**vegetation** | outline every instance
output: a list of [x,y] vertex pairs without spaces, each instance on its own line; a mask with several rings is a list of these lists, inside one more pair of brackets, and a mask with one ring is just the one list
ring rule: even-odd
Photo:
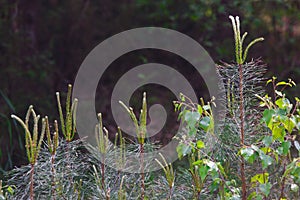
[[[64,113],[59,93],[56,94],[60,123],[54,121],[53,131],[47,115],[42,120],[42,126],[39,132],[39,117],[30,105],[24,120],[15,115],[11,115],[24,129],[26,155],[29,164],[19,167],[7,172],[4,186],[0,183],[0,198],[5,199],[114,199],[122,200],[131,199],[218,199],[226,200],[241,199],[298,199],[300,195],[300,145],[298,140],[300,132],[300,99],[296,97],[292,100],[285,93],[287,88],[297,86],[292,80],[278,82],[276,76],[266,81],[266,85],[271,86],[272,93],[268,94],[264,89],[264,83],[265,65],[258,59],[247,62],[247,54],[250,47],[263,38],[254,39],[244,50],[243,43],[247,33],[241,35],[239,18],[230,17],[233,27],[235,42],[235,50],[236,62],[228,63],[221,63],[216,69],[220,78],[219,84],[225,95],[220,98],[225,107],[217,108],[221,114],[221,120],[217,119],[213,109],[216,96],[206,103],[201,97],[200,104],[193,102],[186,96],[182,94],[179,101],[174,102],[175,111],[179,112],[179,118],[185,125],[183,136],[179,138],[173,138],[178,140],[177,153],[183,165],[175,166],[160,154],[160,159],[153,160],[163,168],[158,172],[146,172],[147,165],[144,161],[143,153],[152,151],[160,147],[147,140],[147,104],[146,93],[143,94],[140,116],[135,115],[133,108],[129,108],[120,102],[131,118],[136,129],[136,141],[123,137],[119,127],[115,137],[115,146],[109,143],[109,132],[103,125],[102,114],[98,114],[98,123],[95,128],[96,147],[88,146],[83,139],[75,139],[76,125],[76,107],[79,100],[71,98],[72,86],[68,86]],[[126,158],[125,151],[139,158],[140,168],[140,174],[124,173],[124,168],[130,168],[130,163]],[[115,168],[108,167],[105,163],[111,163],[114,157],[119,158]],[[120,151],[113,151],[116,145],[120,146]]]
[[[57,91],[62,91],[62,95],[66,94],[66,85],[73,82],[79,67],[87,53],[94,47],[108,37],[125,30],[137,27],[153,26],[170,28],[181,32],[197,40],[209,53],[214,60],[230,61],[234,59],[230,28],[228,23],[228,15],[233,14],[243,17],[242,26],[250,33],[265,37],[264,45],[257,45],[255,50],[248,53],[254,58],[261,57],[268,65],[268,76],[277,75],[280,80],[294,79],[299,81],[300,75],[299,66],[300,36],[299,32],[300,14],[300,2],[288,0],[258,1],[254,0],[247,1],[235,0],[164,0],[160,1],[138,0],[120,0],[116,1],[104,0],[99,1],[87,0],[68,0],[60,1],[54,0],[24,1],[16,0],[12,1],[0,0],[0,78],[1,82],[0,93],[0,177],[4,171],[23,164],[27,162],[21,130],[16,121],[9,120],[11,113],[25,114],[30,104],[34,105],[37,112],[49,116],[49,120],[59,119],[52,96]],[[179,58],[164,52],[142,50],[126,55],[112,64],[103,81],[103,87],[99,88],[97,100],[97,111],[103,113],[104,124],[111,124],[106,128],[112,133],[117,131],[112,117],[109,113],[110,100],[102,96],[108,97],[119,77],[132,67],[148,62],[162,62],[175,68],[180,72],[184,71],[199,96],[203,96],[205,92],[192,70],[187,66],[183,69]],[[148,100],[150,104],[154,102],[152,96],[160,98],[165,91],[160,88],[151,89],[144,87],[132,97],[132,102],[139,102],[143,91],[147,91],[151,96]],[[174,131],[171,126],[167,131],[161,131],[156,138],[166,144]],[[299,95],[299,90],[292,88],[287,91],[288,95]],[[172,95],[163,95],[164,99],[171,99]],[[205,101],[209,101],[210,96],[204,96]],[[171,110],[171,100],[168,108]]]

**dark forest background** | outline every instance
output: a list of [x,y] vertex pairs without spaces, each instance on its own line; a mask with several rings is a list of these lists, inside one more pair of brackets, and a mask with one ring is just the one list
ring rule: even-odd
[[[266,77],[277,76],[279,80],[291,78],[300,84],[300,1],[272,0],[255,1],[221,0],[163,0],[159,1],[141,0],[16,0],[8,1],[0,0],[0,148],[1,169],[6,170],[26,162],[23,151],[23,132],[10,117],[13,112],[23,117],[29,105],[34,105],[37,112],[43,116],[47,114],[52,120],[58,116],[56,109],[55,92],[59,91],[66,92],[68,83],[73,83],[78,69],[86,55],[97,45],[107,38],[122,31],[138,27],[151,26],[170,28],[186,34],[199,42],[209,53],[216,63],[223,61],[230,62],[234,60],[232,30],[228,15],[240,15],[242,31],[249,32],[247,43],[250,39],[263,36],[265,41],[256,45],[250,50],[248,58],[260,58],[267,64],[268,72]],[[180,70],[184,63],[166,52],[142,50],[133,54],[125,55],[112,64],[102,80],[102,84],[99,88],[98,95],[102,100],[97,109],[104,113],[106,126],[113,126],[112,118],[109,114],[105,115],[105,111],[109,109],[109,96],[113,86],[121,75],[132,67],[147,62],[157,62],[171,65]],[[194,76],[193,71],[187,67],[184,74],[193,84],[198,92],[199,96],[205,96],[198,78]],[[165,88],[155,88],[152,95],[167,97],[171,95],[166,93]],[[137,91],[131,103],[140,101],[141,94]],[[300,95],[299,87],[288,92],[294,96]],[[144,89],[148,90],[147,85]]]

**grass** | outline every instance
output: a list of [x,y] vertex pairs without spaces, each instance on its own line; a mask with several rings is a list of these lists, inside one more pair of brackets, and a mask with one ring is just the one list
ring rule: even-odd
[[[19,148],[22,152],[24,149],[23,142],[22,135],[21,137],[19,126],[18,126],[16,121],[14,119],[11,123],[11,121],[8,116],[4,113],[0,113],[0,123],[1,127],[5,128],[5,129],[1,129],[4,133],[6,128],[7,135],[1,134],[1,141],[7,141],[9,142],[5,144],[1,144],[2,147],[6,147],[4,149],[0,149],[0,156],[1,160],[6,160],[7,162],[3,165],[0,167],[1,174],[8,170],[13,168],[13,160],[14,158],[12,156],[17,148]],[[15,108],[13,104],[7,96],[0,90],[0,95],[9,109],[11,113],[15,113]],[[14,143],[17,142],[17,144]]]

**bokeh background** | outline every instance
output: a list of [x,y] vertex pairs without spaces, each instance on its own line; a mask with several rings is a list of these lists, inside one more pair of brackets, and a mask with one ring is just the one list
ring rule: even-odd
[[[200,43],[209,53],[216,63],[234,61],[234,46],[232,28],[228,15],[240,15],[242,31],[248,31],[246,42],[257,37],[263,36],[265,41],[256,45],[250,50],[248,58],[260,58],[267,64],[268,72],[265,77],[277,76],[279,80],[291,78],[300,84],[300,1],[274,0],[251,1],[235,0],[167,0],[154,1],[148,0],[12,0],[0,0],[0,152],[1,170],[9,170],[14,166],[26,163],[23,145],[23,130],[9,117],[13,113],[24,116],[29,105],[33,104],[38,113],[50,116],[51,121],[57,117],[55,95],[56,91],[66,92],[68,83],[73,83],[78,69],[86,55],[97,45],[107,38],[122,31],[134,28],[148,26],[156,26],[174,29],[188,35]],[[117,80],[127,71],[137,65],[149,62],[157,62],[169,65],[180,71],[192,82],[199,96],[207,97],[201,78],[193,73],[192,67],[182,60],[167,52],[160,51],[140,50],[125,55],[116,60],[102,78],[97,95],[98,103],[97,110],[104,113],[106,126],[114,132],[115,127],[112,117],[109,113],[109,98],[113,87]],[[168,111],[174,110],[171,99],[175,97],[164,88],[156,85],[151,87],[147,85],[133,95],[131,104],[137,104],[141,99],[141,91],[145,90],[151,93],[150,103],[155,102],[165,103]],[[168,134],[156,136],[163,143],[172,137],[171,131],[173,127],[169,127]],[[300,86],[289,90],[289,95],[300,96]]]

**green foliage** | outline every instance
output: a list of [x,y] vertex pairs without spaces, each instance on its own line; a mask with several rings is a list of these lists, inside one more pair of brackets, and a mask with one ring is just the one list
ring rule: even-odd
[[96,125],[95,130],[95,136],[97,144],[98,149],[101,154],[106,154],[108,150],[109,144],[108,131],[103,126],[102,119],[102,115],[100,112],[98,115],[99,124]]
[[[33,165],[36,163],[44,136],[45,135],[46,125],[45,118],[42,119],[42,129],[41,131],[39,141],[38,138],[38,124],[40,117],[38,114],[37,116],[34,110],[33,111],[33,106],[30,106],[28,110],[24,121],[15,115],[11,115],[11,117],[15,119],[21,124],[25,131],[25,146],[29,163]],[[33,128],[32,133],[29,129],[29,122],[30,118],[31,114],[33,118]]]
[[[214,105],[213,101],[205,105],[203,99],[201,99],[202,105],[194,104],[189,98],[182,94],[180,94],[181,101],[174,102],[175,107],[175,111],[181,110],[179,117],[181,119],[182,123],[186,125],[186,130],[187,134],[184,135],[181,139],[179,144],[177,147],[177,151],[179,158],[183,157],[198,149],[204,148],[204,142],[199,138],[205,138],[209,134],[214,135],[214,124],[212,112],[211,105]],[[194,140],[195,137],[199,139],[195,144]]]
[[[199,104],[193,102],[186,96],[181,93],[179,101],[174,102],[175,110],[179,112],[179,118],[184,126],[183,132],[176,138],[179,142],[176,150],[181,162],[188,160],[187,166],[177,167],[169,162],[161,155],[161,159],[155,161],[161,166],[162,171],[145,173],[144,152],[159,148],[147,139],[147,104],[146,93],[143,94],[142,106],[139,118],[135,115],[133,108],[128,108],[124,103],[120,102],[132,120],[136,131],[137,143],[127,140],[123,137],[120,127],[115,137],[115,148],[110,144],[108,132],[102,123],[102,115],[98,113],[98,123],[95,127],[95,136],[97,147],[86,145],[84,140],[73,140],[76,129],[76,98],[71,104],[71,85],[69,85],[65,106],[65,114],[61,105],[59,93],[56,93],[61,129],[59,130],[57,121],[54,121],[54,131],[51,131],[48,117],[42,118],[42,129],[39,134],[39,117],[30,105],[24,121],[15,115],[11,116],[21,124],[25,131],[25,147],[29,164],[8,172],[6,186],[0,185],[0,198],[17,199],[116,199],[120,200],[133,199],[211,199],[231,200],[238,199],[299,199],[300,173],[300,146],[298,136],[300,132],[300,98],[289,99],[285,93],[285,89],[296,85],[292,80],[276,82],[276,76],[269,80],[266,84],[272,84],[273,94],[268,96],[259,85],[265,71],[264,66],[259,60],[253,60],[249,63],[245,62],[248,50],[257,40],[251,42],[243,53],[242,44],[247,34],[240,36],[239,20],[233,21],[236,44],[236,55],[237,63],[219,65],[217,69],[220,76],[220,83],[223,87],[225,95],[221,98],[225,104],[221,111],[223,119],[217,124],[212,109],[215,104],[213,99],[205,104],[202,98]],[[139,159],[140,167],[139,175],[125,173],[121,170],[131,166],[126,158],[127,152]],[[116,169],[110,168],[104,164],[113,162],[117,157]],[[43,139],[45,134],[47,139],[43,146]],[[29,123],[31,115],[34,123]],[[59,138],[60,131],[64,138]],[[93,153],[85,152],[86,148]],[[115,151],[118,145],[120,150]],[[34,130],[29,130],[32,125]]]
[[[260,106],[267,108],[263,112],[262,121],[271,132],[260,139],[262,144],[260,148],[254,145],[251,146],[252,150],[250,156],[247,154],[243,154],[244,151],[250,152],[249,148],[242,150],[242,154],[247,161],[249,161],[249,157],[253,158],[251,161],[253,164],[254,157],[254,150],[262,165],[262,170],[269,170],[269,173],[265,172],[269,178],[269,174],[274,174],[273,169],[268,166],[279,164],[278,165],[283,165],[283,169],[279,168],[280,179],[273,178],[273,181],[277,180],[280,184],[280,189],[277,195],[281,198],[292,198],[298,190],[299,184],[294,178],[298,176],[297,167],[297,162],[299,154],[292,155],[292,143],[298,153],[299,151],[299,144],[296,138],[299,133],[299,127],[296,126],[299,121],[299,113],[296,112],[299,110],[299,103],[298,98],[295,98],[295,105],[293,105],[289,99],[285,96],[284,89],[287,87],[292,87],[296,85],[290,78],[287,83],[284,81],[276,82],[277,77],[274,77],[266,82],[268,84],[272,83],[273,93],[273,99],[267,95],[263,97],[256,95],[261,101]],[[270,182],[268,177],[263,183],[260,181],[259,189],[264,197],[268,197],[271,190],[276,191],[276,183]],[[296,172],[295,174],[291,175],[291,171]],[[252,195],[259,195],[253,192]],[[253,177],[258,177],[258,174]],[[271,185],[275,185],[272,188]]]
[[164,158],[162,154],[159,154],[164,163],[161,163],[159,160],[155,159],[157,163],[161,166],[164,172],[169,188],[169,194],[167,198],[168,199],[172,199],[172,195],[175,179],[175,173],[173,169],[173,167],[171,163],[167,163],[166,159]]
[[55,155],[59,144],[59,138],[58,133],[59,135],[58,129],[58,125],[56,120],[54,121],[55,133],[54,131],[52,138],[51,136],[50,127],[48,119],[48,117],[45,117],[46,128],[47,144],[49,151],[52,155]]
[[[75,66],[80,66],[82,59],[91,48],[108,37],[123,30],[134,27],[155,26],[172,28],[195,38],[210,54],[214,60],[234,60],[233,53],[234,49],[230,35],[232,30],[228,27],[227,18],[229,14],[234,13],[242,17],[241,26],[251,34],[256,33],[269,38],[264,43],[264,45],[256,45],[256,51],[249,51],[249,57],[256,57],[262,56],[269,67],[270,74],[276,74],[281,75],[280,79],[292,78],[298,81],[300,73],[298,58],[300,48],[299,43],[300,39],[297,27],[300,19],[299,2],[282,0],[270,1],[244,1],[236,0],[223,2],[219,0],[202,1],[194,0],[183,1],[179,0],[148,1],[150,0],[121,1],[115,2],[109,1],[101,2],[97,1],[71,0],[59,1],[55,0],[47,1],[32,1],[28,4],[23,4],[18,1],[8,1],[2,0],[0,4],[0,11],[1,15],[0,22],[0,62],[2,67],[0,68],[1,90],[10,100],[14,106],[16,111],[12,111],[9,106],[1,101],[0,112],[9,119],[11,113],[21,113],[26,112],[28,102],[38,107],[40,113],[46,113],[54,118],[56,113],[55,104],[50,97],[56,90],[60,90],[76,76]],[[22,165],[26,159],[20,134],[13,125],[11,132],[13,146],[3,142],[1,148],[3,157],[8,151],[11,156],[2,158],[2,167],[9,170],[15,165]],[[123,72],[121,67],[106,76],[105,90],[114,84],[114,82]],[[1,123],[1,140],[6,141],[10,137],[5,118]],[[137,57],[134,61],[131,57],[123,64],[132,66],[140,64]],[[101,110],[111,102],[101,99]],[[290,95],[299,94],[299,90],[293,89],[289,91]],[[176,66],[177,58],[171,61],[172,66]],[[187,78],[191,78],[195,74],[190,73]],[[134,102],[140,100],[133,97]],[[161,59],[160,55],[153,53]],[[27,90],[23,88],[34,88]]]
[[71,141],[74,137],[76,126],[76,113],[78,101],[76,97],[71,105],[71,99],[72,85],[69,84],[68,86],[68,90],[66,102],[66,108],[65,115],[64,117],[60,100],[60,96],[59,92],[56,93],[57,101],[58,108],[61,125],[61,129],[66,141]]
[[123,106],[128,113],[132,120],[136,129],[136,134],[138,141],[140,144],[144,144],[145,143],[146,133],[147,111],[146,94],[147,93],[143,93],[143,95],[142,108],[140,114],[140,118],[138,122],[136,115],[131,107],[128,108],[124,103],[120,101],[119,103]]
[[237,15],[235,19],[233,16],[229,16],[230,20],[231,18],[234,33],[235,43],[236,58],[236,62],[239,64],[243,64],[246,60],[248,52],[251,46],[260,41],[263,41],[264,39],[263,37],[255,39],[249,43],[244,52],[243,49],[243,43],[248,33],[246,32],[241,36],[240,25],[240,21],[238,16]]
[[3,183],[1,179],[0,181],[0,199],[3,200],[7,199],[8,195],[12,195],[14,191],[12,187],[10,186],[3,186]]
[[[126,174],[120,171],[127,164],[124,152],[133,148],[127,145],[120,129],[116,135],[121,149],[117,155],[120,159],[117,170],[99,166],[99,159],[95,157],[81,151],[84,140],[67,141],[65,137],[60,140],[57,136],[59,132],[57,122],[54,120],[54,130],[52,138],[47,116],[43,121],[44,125],[42,132],[47,136],[47,142],[45,147],[40,147],[40,156],[36,156],[34,198],[68,198],[83,199],[87,198],[116,199],[123,200],[141,198],[141,191],[135,182],[144,180],[144,199],[150,198],[157,199],[165,198],[170,199],[200,199],[204,198],[241,199],[241,182],[233,176],[226,165],[226,161],[216,156],[216,149],[211,147],[210,138],[216,141],[216,146],[221,144],[222,140],[217,133],[219,129],[213,126],[214,120],[211,107],[215,105],[212,101],[206,104],[201,100],[201,104],[192,103],[187,96],[181,95],[181,101],[175,102],[175,109],[180,111],[180,119],[185,124],[186,130],[185,137],[179,138],[179,144],[176,150],[181,159],[186,155],[189,162],[188,168],[176,174],[172,164],[168,163],[163,156],[157,162],[161,165],[163,174],[156,173],[152,174],[145,173],[143,177],[138,177],[132,174]],[[261,117],[261,124],[270,131],[250,145],[242,147],[236,154],[242,156],[245,160],[255,171],[249,170],[247,177],[248,194],[246,199],[285,198],[295,198],[299,191],[300,177],[299,144],[294,134],[299,132],[299,100],[295,98],[296,104],[291,106],[291,102],[282,91],[277,91],[274,100],[267,95],[263,97],[256,95],[261,101],[260,106],[266,107]],[[27,183],[30,181],[30,166],[24,166],[10,172],[9,177],[6,197],[12,199],[28,198],[29,187]],[[112,148],[108,143],[108,133],[102,123],[102,115],[98,115],[99,122],[95,128],[98,152],[106,157],[100,157],[103,163],[110,162]],[[38,138],[36,134],[38,130],[34,128],[35,135],[31,135],[28,127],[30,115],[34,116],[34,122],[33,127],[37,127],[38,117],[30,106],[24,123],[17,116],[13,116],[23,125],[28,138]],[[277,137],[277,130],[273,127],[282,127],[285,132],[284,137]],[[275,79],[272,79],[276,87],[283,87],[282,82],[276,86]],[[297,155],[292,155],[292,147],[297,150]],[[55,154],[54,161],[48,158]],[[294,119],[294,123],[286,119]],[[138,151],[134,150],[135,154],[139,155]],[[142,102],[146,102],[145,95]],[[71,176],[71,180],[64,178]],[[143,109],[147,108],[143,103]],[[27,151],[32,152],[31,147]],[[64,150],[68,147],[68,151]]]
[[[294,106],[284,93],[285,87],[292,87],[296,85],[291,79],[276,83],[275,77],[267,81],[267,84],[272,83],[274,93],[271,99],[268,94],[263,97],[264,93],[257,84],[262,80],[263,70],[259,61],[246,63],[241,54],[241,39],[239,35],[239,22],[237,22],[235,30],[237,62],[239,66],[228,64],[219,67],[219,72],[225,87],[226,94],[224,102],[228,102],[225,109],[226,117],[217,128],[212,129],[208,128],[213,119],[207,117],[203,114],[204,106],[210,107],[210,105],[199,105],[189,101],[187,97],[181,98],[181,102],[176,102],[175,109],[180,111],[180,118],[186,125],[187,133],[180,140],[177,151],[180,158],[186,155],[190,162],[190,171],[193,183],[194,193],[194,198],[204,197],[206,189],[212,192],[219,192],[214,198],[227,199],[270,199],[293,199],[299,197],[298,192],[299,186],[295,177],[299,176],[298,160],[300,145],[296,139],[299,132],[299,99],[295,98]],[[202,138],[203,134],[210,132],[217,144],[208,150],[207,146],[213,146]],[[235,151],[229,151],[226,155],[233,155],[228,157],[219,156],[218,152],[225,153],[229,148]],[[293,157],[290,149],[294,146],[298,153]],[[237,170],[244,171],[239,178],[235,176]],[[230,184],[230,177],[237,183],[233,188]],[[263,110],[258,109],[258,105],[268,108]],[[229,158],[231,169],[226,165]],[[262,101],[256,101],[255,96]],[[231,144],[228,148],[225,144]],[[233,137],[234,133],[238,137]]]

